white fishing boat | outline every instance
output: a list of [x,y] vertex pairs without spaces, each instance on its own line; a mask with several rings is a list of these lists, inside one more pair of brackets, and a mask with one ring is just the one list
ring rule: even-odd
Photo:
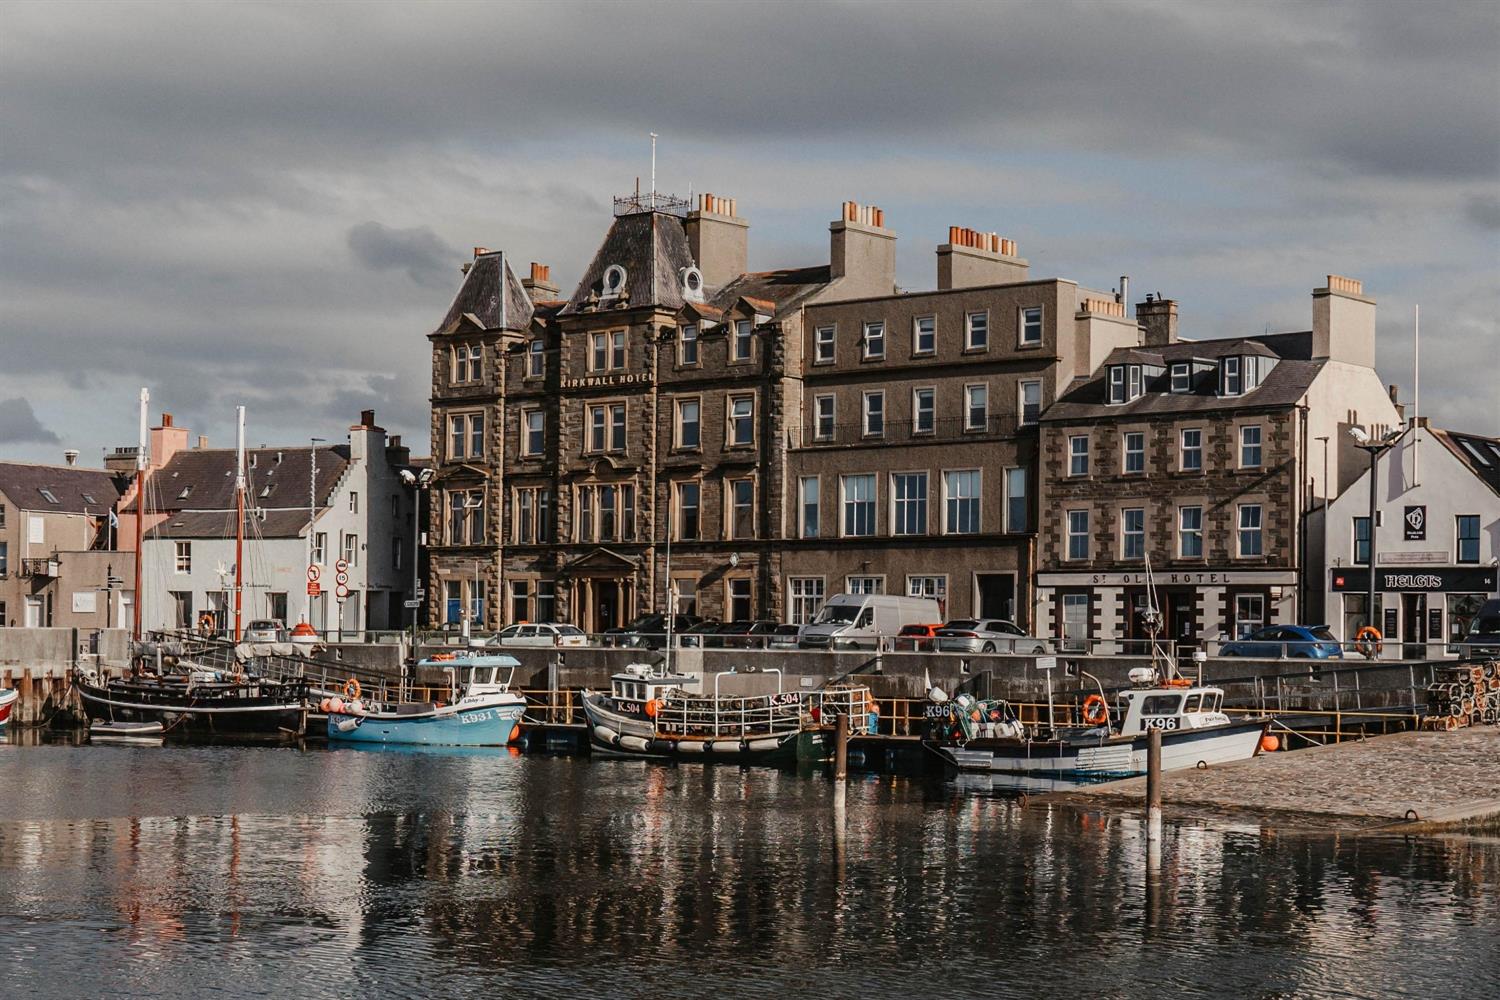
[[104,742],[160,745],[164,740],[165,727],[160,721],[146,721],[134,722],[97,719],[89,727],[89,742]]

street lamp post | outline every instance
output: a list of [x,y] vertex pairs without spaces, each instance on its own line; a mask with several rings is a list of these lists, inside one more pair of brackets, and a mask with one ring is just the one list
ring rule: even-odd
[[1355,440],[1355,445],[1369,455],[1369,473],[1367,578],[1366,607],[1367,624],[1378,630],[1375,614],[1377,547],[1377,466],[1379,457],[1393,446],[1400,432],[1394,432],[1378,439],[1373,438],[1360,426],[1349,427],[1349,434]]

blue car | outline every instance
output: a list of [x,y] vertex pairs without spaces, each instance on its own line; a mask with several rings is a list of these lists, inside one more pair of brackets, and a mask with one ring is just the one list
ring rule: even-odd
[[1220,648],[1220,655],[1275,659],[1284,657],[1326,659],[1343,657],[1342,645],[1327,626],[1271,625],[1257,630],[1244,637],[1225,644]]

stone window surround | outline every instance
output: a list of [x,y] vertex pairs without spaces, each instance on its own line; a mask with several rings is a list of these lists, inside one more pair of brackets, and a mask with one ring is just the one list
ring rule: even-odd
[[[483,459],[487,451],[484,438],[488,431],[488,411],[483,407],[468,409],[449,409],[443,411],[445,452],[447,461],[451,462],[478,459]],[[455,419],[461,419],[465,422],[462,437],[465,449],[456,453],[453,447]],[[480,448],[476,451],[473,447],[473,423],[471,419],[476,416],[480,417],[484,425],[481,429]]]
[[[975,466],[939,469],[940,508],[940,533],[944,535],[975,535],[982,534],[984,530],[984,468]],[[974,499],[978,501],[976,524],[973,532],[959,532],[949,523],[948,508],[950,498],[948,485],[950,473],[972,472],[978,475],[976,497],[963,499]]]
[[[703,487],[703,479],[701,474],[670,481],[669,502],[672,537],[674,541],[706,541],[703,530],[705,522],[703,514],[705,501]],[[697,523],[697,534],[692,538],[687,538],[683,532],[683,507],[681,496],[683,486],[697,486],[698,498],[695,507]]]
[[[1131,424],[1118,426],[1120,449],[1119,462],[1120,475],[1130,477],[1143,477],[1148,475],[1150,467],[1151,434],[1149,424]],[[1142,454],[1141,470],[1130,472],[1127,467],[1127,440],[1129,434],[1140,434],[1142,439]]]
[[[1268,520],[1271,507],[1266,496],[1262,494],[1248,494],[1239,496],[1234,499],[1231,525],[1232,541],[1230,548],[1230,557],[1232,562],[1247,563],[1264,562],[1270,558],[1267,536],[1269,529]],[[1245,555],[1241,553],[1240,535],[1241,527],[1241,511],[1246,507],[1258,507],[1260,512],[1259,530],[1261,538],[1261,554]]]
[[[702,342],[703,326],[698,323],[683,323],[678,328],[673,339],[674,360],[676,368],[700,368],[702,364]],[[694,350],[694,360],[690,361],[684,360],[685,348],[687,343],[692,343]],[[690,329],[694,331],[693,335],[690,339],[684,333]]]
[[[519,409],[519,430],[518,455],[525,460],[537,460],[545,457],[546,447],[546,412],[544,408],[539,406],[524,406]],[[532,414],[540,414],[542,418],[542,447],[536,451],[530,450],[530,426],[529,419]]]
[[[463,341],[452,344],[449,351],[449,385],[473,385],[483,381],[484,353],[483,342]],[[462,368],[463,374],[459,375]],[[473,374],[477,370],[477,376]]]
[[[722,504],[723,524],[722,538],[733,541],[745,541],[754,540],[759,536],[756,527],[759,515],[760,488],[755,473],[745,475],[725,476],[723,480],[722,496],[725,500]],[[736,535],[734,528],[736,510],[734,492],[735,484],[747,481],[751,486],[750,523],[750,533],[744,536]]]
[[[1175,456],[1172,471],[1176,475],[1195,476],[1202,476],[1207,472],[1208,434],[1208,426],[1202,422],[1188,426],[1174,427],[1175,437]],[[1185,444],[1186,434],[1191,431],[1197,431],[1199,435],[1197,450],[1199,458],[1198,468],[1185,468]]]
[[[1094,527],[1091,507],[1069,507],[1064,510],[1063,531],[1061,561],[1074,563],[1087,562],[1092,558],[1093,545],[1092,534]],[[1082,513],[1084,517],[1085,530],[1083,534],[1086,550],[1084,556],[1072,556],[1072,541],[1074,534],[1072,527],[1074,513]]]
[[[546,349],[544,337],[533,337],[528,340],[525,361],[525,373],[522,377],[527,380],[537,380],[545,377],[546,371]],[[541,371],[535,370],[538,361],[540,361]],[[541,349],[537,350],[536,345],[541,345]]]
[[[1085,479],[1090,478],[1092,469],[1091,454],[1091,435],[1086,432],[1081,434],[1068,434],[1067,463],[1067,478],[1074,479]],[[1075,459],[1082,459],[1083,471],[1074,471]],[[1083,441],[1083,449],[1081,453],[1075,450],[1076,442]]]
[[[757,359],[757,329],[754,317],[725,317],[727,351],[726,364],[733,366],[752,365]],[[737,355],[739,339],[739,327],[741,323],[747,324],[749,345],[748,355],[742,357]]]
[[[726,575],[723,582],[723,605],[726,622],[736,620],[755,620],[755,590],[753,573],[745,570],[737,570]],[[749,610],[744,619],[737,619],[732,613],[734,609],[734,589],[737,584],[744,584],[748,596]]]
[[[1172,498],[1172,530],[1173,534],[1172,549],[1174,560],[1185,563],[1200,564],[1205,563],[1208,558],[1209,515],[1212,508],[1209,498],[1204,496],[1186,496]],[[1195,507],[1199,509],[1200,517],[1198,533],[1200,538],[1200,556],[1188,556],[1183,554],[1181,542],[1182,534],[1182,509]]]
[[[595,330],[589,332],[586,348],[586,370],[589,374],[606,373],[622,371],[629,369],[629,328],[620,327],[607,330]],[[602,368],[596,365],[596,340],[599,336],[605,338],[605,363]],[[623,339],[617,357],[614,339],[618,335]]]
[[[1233,440],[1234,444],[1234,470],[1258,473],[1266,470],[1267,429],[1266,417],[1247,417],[1234,422]],[[1260,464],[1251,466],[1243,464],[1244,448],[1243,432],[1246,427],[1257,427],[1260,431]]]
[[[629,446],[629,408],[627,396],[616,398],[590,398],[583,401],[582,442],[581,455],[628,454]],[[594,448],[592,444],[593,412],[601,407],[605,413],[605,421],[604,428],[605,440],[603,448]],[[611,408],[616,405],[623,406],[625,410],[624,424],[619,447],[613,447],[611,438],[613,427]]]
[[[725,449],[754,449],[758,440],[756,397],[755,392],[730,391],[725,394],[724,420],[725,418],[724,433]],[[750,436],[748,441],[742,442],[735,441],[735,415],[734,410],[736,403],[748,400],[751,404],[749,417],[750,425]]]
[[[1119,503],[1116,509],[1117,522],[1119,526],[1119,538],[1118,559],[1123,562],[1142,562],[1151,550],[1150,507],[1144,499],[1133,499]],[[1142,512],[1141,548],[1142,556],[1126,556],[1126,530],[1125,513],[1130,510],[1138,510]]]
[[[672,451],[677,452],[702,452],[704,400],[700,394],[674,396],[672,410]],[[694,445],[684,445],[682,439],[682,408],[684,403],[695,403],[698,407],[698,443]]]

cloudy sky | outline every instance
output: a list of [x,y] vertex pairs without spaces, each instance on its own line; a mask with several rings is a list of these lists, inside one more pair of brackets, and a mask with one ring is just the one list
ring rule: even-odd
[[934,284],[933,246],[956,224],[1017,238],[1035,273],[1107,288],[1129,273],[1135,292],[1159,291],[1180,301],[1184,336],[1204,337],[1310,327],[1310,292],[1330,272],[1360,277],[1379,304],[1379,368],[1410,399],[1412,304],[1422,305],[1424,411],[1447,425],[1500,435],[1500,56],[1500,9],[1486,3],[1213,4],[1148,0],[1102,4],[731,3],[727,4],[170,5],[0,4],[0,457],[57,461],[68,446],[96,465],[104,447],[133,443],[137,387],[195,431],[228,445],[236,403],[249,407],[252,444],[339,437],[363,407],[426,450],[427,343],[476,244],[549,263],[564,287],[576,280],[609,220],[609,198],[649,171],[648,131],[660,132],[660,188],[732,194],[751,223],[752,267],[826,262],[827,225],[847,198],[880,205],[899,236],[899,281],[910,289]]

